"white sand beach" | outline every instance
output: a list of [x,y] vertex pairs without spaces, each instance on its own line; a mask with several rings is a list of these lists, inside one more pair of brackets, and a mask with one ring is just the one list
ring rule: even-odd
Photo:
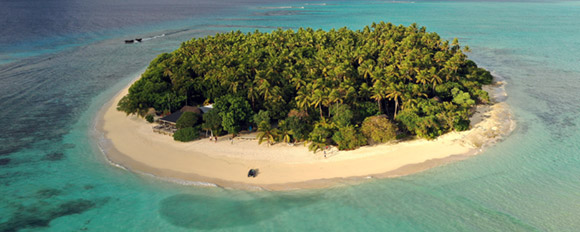
[[[219,186],[250,189],[257,187],[270,190],[284,190],[327,187],[345,183],[363,181],[371,177],[376,178],[406,175],[477,154],[485,147],[496,142],[511,132],[515,126],[509,108],[503,101],[506,97],[502,83],[485,87],[495,101],[493,105],[478,106],[475,114],[472,118],[472,129],[468,131],[448,133],[432,141],[421,139],[395,143],[367,146],[351,151],[338,151],[334,148],[326,152],[326,159],[323,152],[312,153],[302,144],[290,145],[283,143],[270,146],[265,144],[259,145],[257,140],[247,140],[254,135],[242,135],[231,143],[228,136],[221,137],[215,142],[204,139],[187,143],[174,141],[172,137],[152,132],[152,127],[156,124],[151,124],[136,116],[128,116],[124,113],[116,110],[117,101],[128,92],[128,87],[121,91],[108,103],[104,106],[96,120],[96,128],[102,132],[105,140],[100,144],[109,160],[132,170],[166,178],[213,183]],[[247,173],[250,168],[260,169],[256,178],[248,178]]]

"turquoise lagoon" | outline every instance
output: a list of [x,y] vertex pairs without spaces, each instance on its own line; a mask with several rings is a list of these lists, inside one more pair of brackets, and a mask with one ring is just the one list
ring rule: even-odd
[[[231,231],[578,231],[580,224],[580,55],[580,1],[345,1],[305,2],[242,1],[231,3],[190,2],[175,0],[168,10],[152,2],[142,3],[141,9],[158,13],[147,17],[135,10],[130,12],[138,21],[123,15],[132,7],[114,1],[96,4],[89,1],[74,4],[68,1],[51,1],[41,9],[33,8],[34,2],[2,2],[11,11],[58,11],[71,8],[66,18],[46,22],[44,14],[30,14],[3,27],[6,32],[15,32],[0,40],[0,132],[0,195],[0,231],[179,231],[202,230]],[[234,190],[187,182],[170,182],[151,176],[133,173],[108,163],[97,145],[99,135],[94,128],[95,115],[109,99],[139,74],[157,54],[174,50],[186,39],[235,30],[247,31],[305,27],[328,29],[342,27],[357,29],[379,20],[406,25],[416,22],[448,39],[458,37],[461,43],[471,47],[470,58],[507,82],[508,100],[518,125],[515,131],[502,142],[489,148],[478,156],[404,177],[376,180],[326,189],[279,192]],[[124,45],[122,40],[136,37],[153,38],[140,44]],[[70,20],[62,26],[43,31],[43,23],[57,23]],[[95,16],[90,20],[81,20],[86,14]],[[29,28],[31,32],[18,32],[17,28]]]

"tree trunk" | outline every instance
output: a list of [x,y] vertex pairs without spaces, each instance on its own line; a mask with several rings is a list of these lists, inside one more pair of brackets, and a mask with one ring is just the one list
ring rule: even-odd
[[252,110],[255,110],[255,102],[253,97],[251,98],[252,106]]
[[397,115],[398,102],[399,101],[395,100],[395,107],[394,118],[392,119],[395,119]]
[[323,115],[321,104],[319,104],[319,109],[321,118],[324,118]]
[[377,101],[379,110],[379,114],[382,114],[382,108],[381,99],[380,99]]
[[332,117],[331,116],[331,104],[328,108],[328,118]]

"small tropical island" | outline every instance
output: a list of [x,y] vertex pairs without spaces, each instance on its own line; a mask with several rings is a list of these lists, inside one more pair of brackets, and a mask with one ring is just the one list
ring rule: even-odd
[[[248,183],[280,189],[285,183],[304,182],[316,180],[380,174],[410,165],[457,155],[465,155],[481,148],[485,141],[473,142],[468,146],[457,142],[468,135],[459,133],[473,128],[476,123],[494,118],[494,139],[509,132],[512,127],[509,113],[505,106],[498,106],[483,87],[492,85],[493,75],[467,58],[468,46],[461,47],[456,38],[451,42],[441,39],[439,35],[415,24],[406,27],[380,22],[355,31],[344,28],[329,31],[306,29],[245,33],[239,31],[192,39],[173,52],[159,55],[133,84],[116,98],[104,114],[101,127],[119,155],[110,160],[138,170],[164,177],[208,182],[231,186],[235,183]],[[380,152],[395,157],[392,151],[412,143],[427,144],[413,151],[401,152],[402,157],[422,150],[421,157],[385,165],[387,169],[380,168]],[[133,134],[141,134],[134,139],[146,141],[129,143],[134,147],[158,145],[170,148],[141,157],[118,147]],[[326,168],[349,170],[349,163],[359,169],[362,162],[371,162],[379,167],[342,175]],[[168,140],[166,136],[154,133],[144,119],[163,124],[156,127],[157,131],[171,127],[168,131],[176,141]],[[324,165],[328,175],[309,175],[308,167],[300,164],[317,165]],[[272,181],[261,176],[283,174],[295,176],[299,172],[307,178],[282,177]],[[155,156],[161,156],[183,166],[158,165]],[[257,171],[254,178],[243,180],[243,170]],[[108,115],[115,114],[117,126],[107,125]],[[179,158],[167,158],[172,149],[180,150]],[[126,128],[114,139],[114,133],[131,123],[135,126]],[[232,166],[240,170],[231,178]],[[209,169],[210,166],[219,170],[227,170],[225,174]],[[438,151],[433,144],[449,149]],[[236,148],[239,143],[254,143]],[[125,113],[125,123],[119,115]],[[276,169],[279,174],[267,173]],[[226,163],[222,168],[217,163]]]

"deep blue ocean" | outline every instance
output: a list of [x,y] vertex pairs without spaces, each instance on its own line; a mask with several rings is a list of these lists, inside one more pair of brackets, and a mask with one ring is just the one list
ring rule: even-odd
[[[201,230],[232,231],[580,231],[580,1],[290,1],[244,0],[222,1],[200,0],[139,1],[135,0],[0,0],[0,231],[178,231]],[[408,176],[323,189],[285,192],[247,191],[171,183],[149,176],[130,172],[109,164],[96,145],[94,123],[97,111],[116,93],[142,72],[158,54],[176,49],[185,40],[233,30],[247,31],[305,27],[328,29],[346,26],[355,30],[377,21],[408,25],[414,22],[448,39],[457,37],[462,44],[471,47],[470,58],[507,81],[508,101],[517,122],[517,129],[503,141],[477,156]],[[141,44],[124,44],[124,39],[145,38]]]

